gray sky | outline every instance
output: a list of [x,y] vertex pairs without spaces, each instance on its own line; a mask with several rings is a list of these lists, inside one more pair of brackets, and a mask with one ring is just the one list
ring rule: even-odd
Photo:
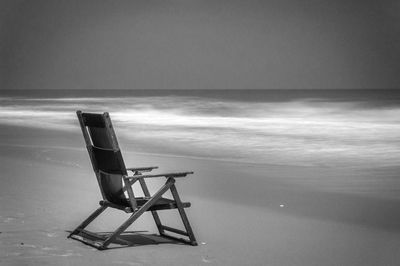
[[67,0],[63,1],[47,0],[0,0],[0,48],[2,89],[224,89],[313,88],[400,88],[400,2],[396,0],[371,1],[325,0],[266,0],[262,1],[246,0],[126,0]]

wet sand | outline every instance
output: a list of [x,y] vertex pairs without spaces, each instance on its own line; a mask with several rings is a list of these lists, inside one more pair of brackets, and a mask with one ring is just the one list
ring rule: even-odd
[[[156,227],[147,213],[130,230],[140,232],[132,237],[138,246],[98,251],[77,241],[67,238],[68,233],[98,206],[100,194],[80,132],[65,132],[2,126],[0,148],[1,181],[0,192],[0,265],[364,265],[397,265],[400,260],[400,200],[396,180],[398,169],[350,169],[318,167],[303,167],[283,165],[252,165],[156,154],[135,153],[130,143],[119,139],[127,166],[140,166],[159,165],[160,171],[193,170],[195,174],[176,182],[182,199],[193,204],[187,211],[199,244],[195,247],[173,243],[154,236]],[[126,219],[126,214],[111,210],[90,227],[96,231],[111,231]],[[173,212],[162,212],[162,219],[173,224],[178,222],[178,216]],[[394,184],[383,186],[378,180]]]

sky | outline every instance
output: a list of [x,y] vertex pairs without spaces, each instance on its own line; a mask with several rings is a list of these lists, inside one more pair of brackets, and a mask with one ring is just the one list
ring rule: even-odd
[[248,0],[91,0],[0,0],[0,89],[7,89],[309,89],[400,88],[400,4],[399,0],[365,1],[331,0],[266,0],[262,1]]

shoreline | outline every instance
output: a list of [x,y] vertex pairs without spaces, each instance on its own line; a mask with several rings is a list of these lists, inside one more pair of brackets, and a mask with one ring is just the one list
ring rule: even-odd
[[[0,140],[0,146],[12,146],[21,148],[25,147],[34,148],[52,148],[72,150],[85,150],[84,142],[81,138],[81,131],[77,123],[74,129],[63,129],[33,128],[29,126],[17,125],[0,125],[1,136],[8,141],[5,144],[3,140]],[[238,164],[245,166],[250,165],[258,168],[271,167],[283,167],[304,168],[308,169],[317,168],[327,169],[328,171],[333,170],[340,169],[350,170],[354,169],[364,171],[379,169],[397,169],[397,167],[392,165],[386,165],[380,166],[372,165],[359,165],[353,166],[347,165],[330,165],[322,164],[282,163],[260,162],[253,162],[242,159],[199,156],[187,154],[181,151],[175,153],[171,151],[164,152],[160,150],[153,152],[144,151],[144,149],[154,150],[154,147],[145,143],[135,143],[121,135],[118,140],[123,154],[133,153],[138,155],[177,158],[187,158],[195,160],[200,160],[225,163]],[[51,137],[46,139],[44,132]],[[64,143],[64,145],[55,144],[54,142]],[[137,151],[130,151],[136,147]],[[24,131],[29,131],[28,136]]]
[[[197,196],[204,195],[219,201],[230,202],[244,206],[257,207],[298,216],[314,217],[316,219],[329,220],[352,224],[358,224],[390,231],[400,231],[400,226],[396,226],[400,218],[393,210],[400,208],[400,198],[395,196],[373,194],[341,189],[338,191],[332,180],[338,179],[336,183],[343,183],[345,179],[337,176],[352,173],[346,170],[285,165],[255,165],[243,163],[228,162],[209,159],[207,160],[182,156],[175,156],[136,152],[124,152],[124,158],[128,167],[138,167],[152,165],[160,166],[154,173],[189,170],[195,172],[194,176],[190,176],[182,183],[187,194]],[[32,164],[43,164],[50,168],[54,165],[58,167],[64,167],[74,171],[80,171],[88,176],[84,178],[94,179],[89,159],[85,148],[62,146],[29,146],[21,145],[17,148],[11,144],[6,144],[11,151],[6,158],[17,158]],[[128,162],[139,162],[132,165]],[[322,210],[318,205],[325,206]],[[319,199],[316,204],[313,199]],[[97,191],[96,187],[91,189]],[[279,206],[284,204],[285,208]]]

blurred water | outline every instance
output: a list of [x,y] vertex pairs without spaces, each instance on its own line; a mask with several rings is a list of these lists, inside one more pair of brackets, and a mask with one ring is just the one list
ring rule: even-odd
[[353,167],[373,167],[398,166],[400,162],[400,102],[388,96],[391,102],[380,101],[378,105],[376,99],[365,97],[361,100],[354,96],[337,98],[327,97],[313,97],[308,92],[307,97],[288,97],[277,100],[270,100],[266,97],[258,100],[255,96],[250,101],[244,90],[243,97],[215,97],[196,95],[157,95],[135,97],[131,95],[114,97],[22,97],[4,96],[0,98],[0,124],[72,131],[76,131],[78,127],[75,111],[80,110],[91,112],[110,112],[117,135],[143,152],[155,152],[223,160],[267,164],[316,165]]

